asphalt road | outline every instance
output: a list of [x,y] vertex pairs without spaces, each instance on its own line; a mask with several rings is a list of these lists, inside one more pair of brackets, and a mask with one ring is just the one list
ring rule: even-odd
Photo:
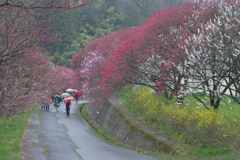
[[72,113],[69,118],[65,116],[64,109],[64,105],[61,106],[59,112],[56,112],[52,107],[51,112],[41,112],[38,114],[33,114],[32,118],[31,118],[29,127],[26,133],[24,140],[24,160],[155,160],[151,157],[143,155],[131,150],[109,144],[95,136],[94,132],[85,121],[75,114],[74,114],[77,110],[75,103],[72,107]]

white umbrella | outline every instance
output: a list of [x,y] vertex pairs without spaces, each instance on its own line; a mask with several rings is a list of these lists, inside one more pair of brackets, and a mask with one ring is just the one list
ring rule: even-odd
[[66,90],[66,92],[73,93],[73,92],[77,92],[77,90],[76,89],[72,89],[70,88]]
[[64,92],[66,93],[61,94],[62,97],[70,97],[71,95],[71,94]]

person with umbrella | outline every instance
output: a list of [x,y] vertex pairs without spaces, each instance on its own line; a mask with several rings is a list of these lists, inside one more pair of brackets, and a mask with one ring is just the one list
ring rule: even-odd
[[65,97],[64,100],[66,112],[67,117],[71,116],[70,115],[70,112],[71,102],[74,98],[71,96],[67,97]]
[[78,91],[75,89],[68,88],[70,89],[66,89],[65,92],[68,93],[73,94]]
[[69,93],[65,92],[61,94],[62,99],[63,98],[70,97],[72,95]]

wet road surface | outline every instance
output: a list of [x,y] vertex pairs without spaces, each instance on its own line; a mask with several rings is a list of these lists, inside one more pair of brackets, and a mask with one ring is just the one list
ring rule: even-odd
[[24,160],[154,160],[153,158],[148,156],[142,155],[134,151],[117,146],[111,145],[96,137],[93,130],[89,126],[87,123],[76,114],[73,114],[78,111],[76,103],[72,107],[72,113],[70,117],[66,117],[64,110],[64,105],[61,106],[59,112],[57,112],[53,109],[49,112],[34,113],[31,118],[29,127],[26,133],[24,140],[26,144],[24,154]]

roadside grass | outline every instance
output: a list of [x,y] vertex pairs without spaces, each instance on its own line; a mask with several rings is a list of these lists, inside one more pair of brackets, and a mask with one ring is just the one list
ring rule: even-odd
[[21,160],[21,143],[22,137],[24,133],[30,113],[29,112],[27,113],[21,113],[11,117],[0,117],[0,160]]
[[[205,160],[235,160],[240,159],[240,117],[240,105],[234,102],[225,96],[218,111],[206,109],[192,97],[186,97],[184,105],[176,105],[174,98],[169,100],[162,96],[156,96],[151,89],[144,87],[134,87],[128,86],[120,91],[119,96],[125,109],[126,107],[131,117],[135,117],[136,121],[145,126],[152,129],[156,132],[163,133],[176,142],[177,142],[177,157],[170,155],[165,156],[167,160],[173,158],[171,159],[181,160],[181,157],[186,160],[190,159],[192,160],[196,159]],[[161,160],[163,156],[161,153]]]

